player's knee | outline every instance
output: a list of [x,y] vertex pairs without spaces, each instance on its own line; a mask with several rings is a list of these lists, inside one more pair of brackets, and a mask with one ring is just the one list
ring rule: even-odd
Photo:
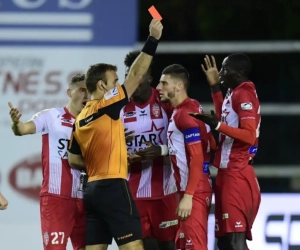
[[229,233],[224,236],[219,238],[217,244],[219,250],[244,250],[247,248],[246,239],[246,234],[243,232],[235,233]]
[[141,240],[136,240],[131,242],[130,242],[123,245],[121,245],[119,246],[119,250],[144,250],[143,241]]
[[164,242],[158,242],[158,249],[161,250],[174,250],[175,248],[175,241],[166,241]]
[[108,245],[100,244],[102,245],[89,245],[85,247],[85,250],[106,250],[108,249]]

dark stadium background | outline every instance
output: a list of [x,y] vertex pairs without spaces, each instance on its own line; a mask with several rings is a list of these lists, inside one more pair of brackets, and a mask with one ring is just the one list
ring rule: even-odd
[[[148,26],[151,18],[146,9],[153,4],[160,12],[163,17],[164,30],[162,41],[177,42],[244,41],[287,41],[300,39],[300,30],[298,26],[300,22],[300,1],[288,1],[276,0],[270,1],[248,0],[229,0],[225,1],[217,0],[191,0],[187,1],[177,0],[168,1],[156,0],[144,0],[139,2],[139,41],[143,42],[148,35]],[[247,53],[253,64],[251,79],[255,83],[261,104],[275,103],[282,106],[299,102],[300,80],[299,82],[300,56],[299,48],[297,52]],[[300,161],[299,153],[300,149],[299,143],[300,135],[298,131],[300,120],[299,114],[295,115],[266,115],[262,114],[262,120],[259,147],[254,166],[261,165],[270,165],[274,168],[291,165],[298,165]],[[200,66],[205,55],[196,52],[187,54],[169,53],[160,53],[155,56],[153,69],[154,85],[158,82],[161,72],[165,66],[175,63],[181,64],[187,68],[190,74],[191,84],[189,91],[189,96],[203,103],[211,102],[210,92],[204,75]],[[275,179],[271,172],[269,177],[259,177],[262,192],[284,192],[299,191],[298,179],[285,177]],[[221,65],[222,61],[229,53],[224,54],[215,54],[217,65]]]

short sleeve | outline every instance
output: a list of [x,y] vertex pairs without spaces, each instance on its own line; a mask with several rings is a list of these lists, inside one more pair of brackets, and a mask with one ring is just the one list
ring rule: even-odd
[[246,89],[242,89],[236,93],[233,99],[233,107],[238,116],[240,120],[247,119],[256,119],[257,109],[257,96],[255,91],[254,90],[245,88]]
[[44,133],[48,133],[48,121],[51,120],[50,109],[46,109],[39,112],[32,116],[33,117],[29,120],[34,122],[36,128],[36,132],[34,133],[38,133],[40,132]]
[[78,155],[82,155],[81,149],[78,142],[77,141],[75,136],[76,126],[77,125],[73,124],[73,129],[70,140],[69,144],[69,148],[68,151],[73,154]]
[[196,119],[188,115],[187,111],[182,110],[178,115],[174,117],[175,123],[177,128],[183,133],[185,144],[188,145],[196,144],[201,142],[200,130],[200,126]]

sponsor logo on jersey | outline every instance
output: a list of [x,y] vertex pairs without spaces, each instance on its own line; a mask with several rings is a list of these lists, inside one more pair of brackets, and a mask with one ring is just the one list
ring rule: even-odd
[[159,228],[166,228],[172,226],[178,225],[178,220],[171,220],[173,221],[168,221],[162,222],[159,226]]
[[146,142],[150,142],[154,145],[158,145],[162,143],[159,143],[160,140],[159,135],[158,135],[154,133],[148,133],[150,134],[145,134],[135,135],[134,139],[131,141],[126,143],[127,147],[127,150],[131,153],[136,152],[143,149],[147,148],[147,145],[144,143]]
[[68,155],[67,150],[69,146],[70,141],[71,140],[62,138],[58,140],[58,145],[57,147],[58,151],[57,151],[59,156],[63,159],[67,159],[68,157]]
[[145,110],[140,110],[140,112],[139,116],[147,116],[147,114]]
[[126,112],[124,113],[124,117],[131,117],[137,114],[136,113],[135,111],[129,111],[131,112]]
[[241,103],[241,109],[244,110],[252,110],[253,106],[252,108],[252,103],[251,102],[247,102],[245,103]]
[[86,124],[92,121],[93,119],[93,115],[88,118],[83,121],[86,123]]
[[63,117],[62,117],[61,121],[61,125],[67,127],[73,127],[73,121],[69,119],[67,119]]
[[42,176],[42,165],[41,158],[40,154],[23,159],[11,168],[12,169],[9,175],[9,181],[12,188],[19,193],[24,196],[39,201],[39,194],[41,187],[43,177]]
[[158,104],[154,104],[152,107],[152,112],[155,117],[159,117],[161,114],[161,112],[160,108]]

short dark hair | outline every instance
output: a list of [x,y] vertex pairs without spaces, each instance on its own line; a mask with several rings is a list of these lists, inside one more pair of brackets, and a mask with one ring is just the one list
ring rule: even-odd
[[189,74],[187,70],[181,65],[177,64],[173,64],[168,66],[163,70],[162,74],[169,75],[171,75],[173,77],[178,78],[183,81],[186,90],[189,86],[190,82],[189,78]]
[[85,74],[77,73],[79,74],[74,75],[71,79],[69,83],[69,87],[70,86],[77,83],[85,80]]
[[246,54],[242,53],[235,53],[228,56],[228,59],[232,65],[233,69],[239,72],[242,72],[244,76],[248,77],[252,69],[252,64],[249,57]]
[[[131,67],[133,63],[140,54],[142,52],[137,50],[136,51],[132,51],[128,53],[125,57],[124,63],[126,67],[130,68]],[[148,70],[148,72],[151,72],[151,68],[153,64],[153,60],[152,60]]]
[[105,82],[107,81],[106,74],[107,71],[117,71],[117,66],[109,64],[101,63],[97,64],[91,65],[87,71],[85,80],[87,89],[89,93],[91,93],[95,92],[97,88],[97,84],[99,80],[103,80]]

